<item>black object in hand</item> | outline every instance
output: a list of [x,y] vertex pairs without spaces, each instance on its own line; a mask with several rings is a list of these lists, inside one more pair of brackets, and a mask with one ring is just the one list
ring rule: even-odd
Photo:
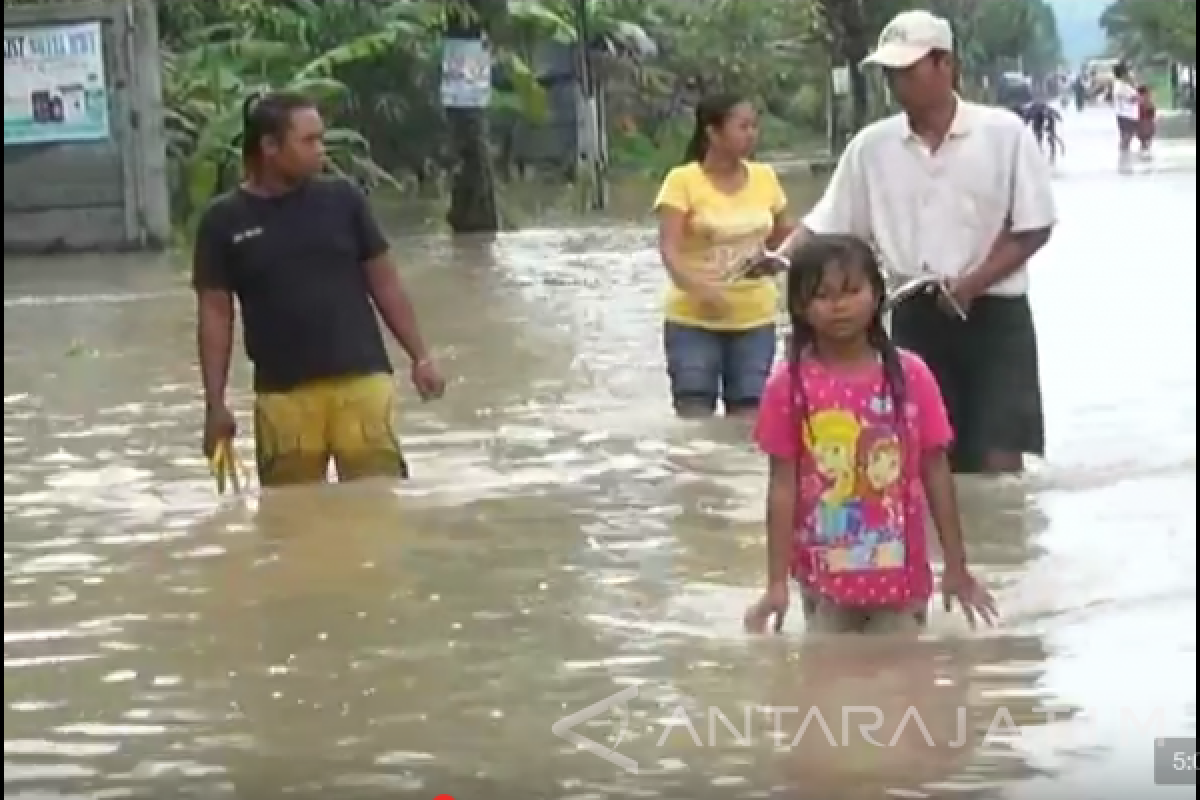
[[769,252],[765,252],[750,261],[743,274],[743,278],[755,279],[773,276],[788,269],[789,265],[785,258],[777,254]]

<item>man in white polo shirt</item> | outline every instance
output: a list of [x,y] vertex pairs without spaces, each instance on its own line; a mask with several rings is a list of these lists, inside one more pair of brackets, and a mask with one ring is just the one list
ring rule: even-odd
[[1121,167],[1128,167],[1133,140],[1138,131],[1140,115],[1140,100],[1137,90],[1133,84],[1129,67],[1122,61],[1113,68],[1113,102],[1119,137],[1118,141]]
[[1026,263],[1047,243],[1057,219],[1049,168],[1035,140],[1016,114],[963,101],[955,92],[954,36],[948,22],[922,10],[901,13],[882,31],[876,51],[865,62],[884,68],[892,91],[904,113],[866,127],[849,144],[822,199],[804,221],[803,230],[818,234],[855,234],[873,243],[891,274],[906,277],[932,273],[943,278],[953,303],[936,291],[904,301],[892,316],[892,331],[897,344],[918,353],[929,365],[940,384],[957,436],[951,462],[959,473],[1013,473],[1022,471],[1024,454],[1044,454],[1044,427],[1035,330],[1027,294]]

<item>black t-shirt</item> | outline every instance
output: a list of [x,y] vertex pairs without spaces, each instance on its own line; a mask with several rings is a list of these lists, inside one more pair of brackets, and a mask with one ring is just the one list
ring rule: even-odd
[[285,391],[316,380],[392,371],[371,299],[365,263],[388,251],[388,245],[361,190],[345,180],[320,177],[282,196],[264,197],[237,189],[214,200],[199,223],[193,267],[193,284],[196,289],[232,291],[241,307],[247,355],[255,367],[254,385],[257,391]]

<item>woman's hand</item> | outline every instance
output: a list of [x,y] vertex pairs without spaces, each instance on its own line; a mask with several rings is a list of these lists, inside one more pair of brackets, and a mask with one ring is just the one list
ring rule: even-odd
[[747,632],[754,634],[764,633],[769,623],[774,617],[774,632],[778,633],[782,631],[783,624],[790,605],[789,587],[786,583],[770,585],[760,599],[746,611],[744,618],[744,625]]
[[752,259],[744,273],[744,277],[748,279],[759,279],[774,276],[786,271],[789,267],[789,262],[781,253],[764,249]]
[[698,284],[690,293],[702,315],[709,319],[720,319],[729,315],[731,311],[731,307],[722,287],[710,284]]

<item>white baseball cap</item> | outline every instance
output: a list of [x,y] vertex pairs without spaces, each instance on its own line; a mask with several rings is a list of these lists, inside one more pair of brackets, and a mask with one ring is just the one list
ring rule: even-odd
[[881,32],[875,51],[864,60],[862,64],[870,64],[892,69],[907,69],[934,51],[954,52],[954,36],[950,24],[944,19],[922,10],[904,11],[895,16]]

